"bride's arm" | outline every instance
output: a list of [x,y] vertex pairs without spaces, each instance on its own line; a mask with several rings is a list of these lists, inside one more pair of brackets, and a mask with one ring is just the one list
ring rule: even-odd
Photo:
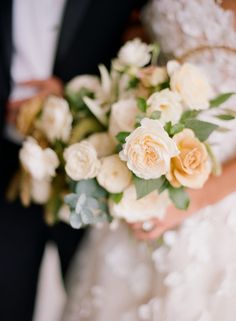
[[149,232],[143,232],[141,224],[134,224],[133,228],[138,239],[154,239],[161,235],[165,231],[174,227],[182,222],[183,220],[199,210],[209,205],[216,203],[221,200],[228,195],[236,190],[236,158],[224,165],[222,175],[217,177],[212,175],[203,188],[199,190],[189,190],[188,192],[191,200],[190,205],[187,211],[182,211],[177,209],[171,205],[168,210],[166,217],[163,221],[153,221],[155,227]]

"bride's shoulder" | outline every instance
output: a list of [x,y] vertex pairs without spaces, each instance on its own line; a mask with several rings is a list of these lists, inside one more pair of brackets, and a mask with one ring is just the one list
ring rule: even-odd
[[[231,46],[236,44],[236,33],[234,27],[235,19],[233,11],[223,9],[217,1],[213,0],[151,0],[144,11],[144,20],[153,38],[158,40],[163,48],[164,52],[179,55],[180,55],[192,48],[194,48],[200,45],[224,45]],[[170,42],[170,34],[172,36]]]

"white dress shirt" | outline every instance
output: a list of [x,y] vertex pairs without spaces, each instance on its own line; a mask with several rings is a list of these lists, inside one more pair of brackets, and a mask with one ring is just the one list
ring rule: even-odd
[[[13,0],[13,53],[11,69],[11,77],[13,82],[12,86],[12,90],[10,94],[10,100],[14,101],[15,100],[28,98],[36,93],[35,88],[22,86],[21,87],[20,82],[31,80],[41,80],[49,78],[52,74],[52,72],[58,36],[64,8],[66,0]],[[7,136],[14,140],[19,140],[12,126],[7,126]]]

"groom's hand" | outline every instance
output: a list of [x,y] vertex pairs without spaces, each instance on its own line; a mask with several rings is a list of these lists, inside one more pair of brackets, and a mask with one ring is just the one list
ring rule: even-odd
[[63,92],[63,85],[60,79],[59,79],[55,77],[50,77],[50,78],[43,80],[31,80],[19,83],[20,86],[31,87],[35,88],[37,92],[37,94],[26,99],[19,100],[13,101],[8,102],[7,107],[7,120],[10,124],[11,123],[15,124],[18,112],[20,107],[25,103],[36,97],[43,98],[41,99],[48,97],[46,96],[53,95],[62,96]]

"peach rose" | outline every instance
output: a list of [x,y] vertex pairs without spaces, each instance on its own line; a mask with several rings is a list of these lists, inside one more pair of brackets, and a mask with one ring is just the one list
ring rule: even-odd
[[197,189],[202,188],[205,183],[209,177],[211,171],[211,167],[209,158],[207,150],[204,144],[199,141],[196,137],[193,131],[189,129],[184,129],[183,131],[175,135],[173,139],[181,153],[175,157],[171,159],[171,170],[167,177],[170,182],[174,187],[178,187],[182,185],[186,187]]

